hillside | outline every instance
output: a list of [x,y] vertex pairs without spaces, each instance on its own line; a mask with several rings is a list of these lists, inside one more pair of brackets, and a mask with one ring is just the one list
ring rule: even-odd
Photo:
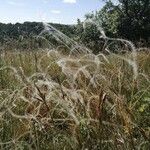
[[[43,47],[41,46],[40,46],[39,41],[37,38],[38,35],[44,30],[44,26],[43,23],[39,22],[24,22],[22,25],[21,23],[11,24],[12,23],[6,24],[0,23],[0,43],[1,49],[17,49],[18,46],[18,49],[32,49],[32,50],[37,48],[38,47]],[[68,36],[71,37],[75,34],[75,27],[74,25],[70,25],[56,24],[50,23],[50,25],[51,25],[55,28],[63,33]]]

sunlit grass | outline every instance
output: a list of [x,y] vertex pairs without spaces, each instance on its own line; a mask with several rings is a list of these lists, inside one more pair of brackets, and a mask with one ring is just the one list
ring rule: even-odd
[[133,70],[133,66],[122,58],[131,58],[131,53],[119,55],[112,54],[98,57],[95,55],[71,56],[69,57],[58,52],[52,51],[39,51],[37,52],[9,52],[1,53],[0,64],[0,136],[0,143],[1,149],[35,149],[39,150],[60,149],[138,149],[148,150],[149,146],[149,134],[150,130],[149,126],[150,80],[150,69],[149,64],[150,60],[150,56],[149,52],[138,52],[136,60],[138,68],[138,74],[136,78]]

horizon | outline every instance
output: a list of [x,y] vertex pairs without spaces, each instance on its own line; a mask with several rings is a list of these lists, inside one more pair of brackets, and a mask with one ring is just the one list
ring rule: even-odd
[[0,22],[2,24],[7,24],[5,25],[10,24],[14,25],[17,24],[23,24],[27,22],[30,23],[35,23],[33,22],[37,23],[41,23],[54,24],[67,25],[71,25],[69,26],[73,25],[76,25],[78,23],[70,24],[59,23],[51,22],[44,22],[40,21],[42,22],[38,21],[26,21],[22,22],[13,22],[15,23],[11,22],[6,23],[4,22]]
[[32,2],[28,0],[24,1],[25,0],[7,0],[5,1],[0,1],[0,22],[6,24],[10,23],[15,24],[15,23],[34,22],[44,22],[61,24],[72,25],[77,23],[77,21],[78,17],[81,21],[83,21],[85,14],[89,13],[93,11],[94,12],[101,9],[104,5],[104,1],[100,0],[90,0],[84,1],[86,0],[32,0]]

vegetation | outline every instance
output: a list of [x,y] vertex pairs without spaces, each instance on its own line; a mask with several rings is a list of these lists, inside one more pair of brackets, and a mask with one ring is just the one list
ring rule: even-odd
[[[41,48],[47,48],[47,42],[41,38],[39,37],[40,33],[44,30],[44,24],[39,22],[26,22],[22,24],[18,23],[14,24],[4,24],[0,23],[0,49],[3,50],[15,50],[13,49],[22,50],[33,50]],[[74,33],[74,26],[69,25],[53,24],[51,23],[52,26],[56,28],[60,31],[67,35],[67,36],[72,37]]]
[[[104,46],[106,41],[103,40],[100,35],[102,28],[108,37],[119,37],[130,40],[139,47],[144,46],[149,47],[150,45],[149,34],[150,36],[150,4],[149,0],[119,0],[117,4],[115,4],[110,0],[108,0],[103,8],[95,12],[90,13],[85,15],[85,21],[81,22],[79,18],[77,21],[77,25],[71,25],[51,24],[51,25],[71,38],[85,45],[90,48],[96,53],[103,50],[102,46]],[[40,44],[44,41],[36,37],[43,31],[44,27],[43,23],[33,22],[26,22],[22,24],[18,23],[14,24],[0,24],[0,41],[1,49],[15,49],[13,48],[27,50],[31,49],[31,50],[39,48],[44,48],[47,46]],[[53,40],[53,44],[59,46],[57,45],[61,45],[54,40]],[[47,38],[51,41],[52,39]],[[88,21],[88,26],[87,24]]]
[[[107,1],[105,6],[99,11],[95,13],[87,14],[84,22],[78,21],[77,25],[67,25],[26,22],[23,24],[0,24],[0,41],[1,45],[0,56],[0,150],[63,150],[126,150],[149,150],[150,144],[150,70],[149,64],[150,60],[150,53],[149,48],[137,48],[128,40],[117,38],[119,36],[123,38],[128,38],[136,43],[142,37],[146,42],[146,46],[148,46],[149,31],[149,21],[150,5],[148,0],[137,0],[133,1],[127,0],[119,0],[118,4],[114,5],[111,1]],[[141,14],[140,18],[137,13]]]
[[136,61],[138,65],[138,74],[132,71],[136,66],[131,63],[132,57],[132,53],[121,55],[112,54],[108,56],[88,54],[83,53],[77,56],[73,54],[69,57],[58,52],[54,51],[46,52],[9,52],[1,53],[0,86],[0,97],[1,101],[0,110],[1,114],[0,123],[0,146],[2,150],[17,149],[15,150],[24,149],[26,150],[31,149],[41,150],[60,149],[91,149],[95,150],[102,149],[120,149],[132,149],[148,150],[150,146],[150,123],[149,117],[150,89],[150,77],[149,79],[150,70],[149,66],[150,56],[149,52],[139,52]]
[[[150,15],[150,1],[148,0],[118,0],[118,4],[114,4],[111,0],[108,0],[103,8],[95,13],[94,12],[90,13],[85,16],[87,22],[88,21],[89,23],[89,20],[93,22],[92,24],[83,27],[84,22],[82,24],[80,20],[78,20],[77,31],[80,31],[78,32],[77,32],[81,40],[84,44],[88,46],[90,45],[89,42],[90,44],[95,46],[93,48],[98,51],[100,51],[103,49],[96,49],[99,47],[103,47],[101,46],[96,46],[98,45],[102,45],[103,41],[99,35],[100,35],[100,30],[103,29],[108,37],[120,37],[124,39],[127,39],[133,42],[139,47],[144,46],[149,47],[150,45]],[[99,27],[97,31],[96,26],[100,26]]]

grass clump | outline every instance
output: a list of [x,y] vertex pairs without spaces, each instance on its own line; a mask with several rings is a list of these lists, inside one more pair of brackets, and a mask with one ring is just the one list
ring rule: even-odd
[[150,52],[137,51],[133,44],[125,40],[107,38],[105,34],[103,38],[112,41],[121,42],[131,50],[120,54],[117,48],[117,54],[110,51],[111,43],[106,47],[107,55],[101,53],[97,54],[93,54],[91,50],[79,45],[74,41],[70,39],[57,30],[50,26],[51,30],[46,27],[42,33],[53,31],[52,35],[60,42],[65,43],[65,47],[71,51],[65,53],[59,48],[44,51],[24,52],[9,52],[1,53],[0,64],[0,128],[0,146],[2,150],[13,149],[53,150],[58,149],[83,150],[87,149],[98,150],[121,150],[132,149],[148,150],[150,146],[150,125],[149,114],[150,92],[150,70],[149,66]]
[[7,53],[1,54],[0,85],[0,122],[1,130],[0,145],[1,149],[35,149],[39,150],[60,149],[119,149],[137,149],[148,150],[150,141],[149,137],[150,133],[149,115],[150,85],[149,87],[150,80],[149,76],[150,72],[149,66],[150,54],[145,52],[138,52],[136,61],[138,68],[138,74],[136,78],[133,70],[133,66],[124,59],[122,57],[131,59],[131,53],[119,55],[110,54],[103,57],[92,54],[81,55],[77,57],[73,55],[70,56],[62,55],[62,53],[49,51],[50,52],[41,52]]

